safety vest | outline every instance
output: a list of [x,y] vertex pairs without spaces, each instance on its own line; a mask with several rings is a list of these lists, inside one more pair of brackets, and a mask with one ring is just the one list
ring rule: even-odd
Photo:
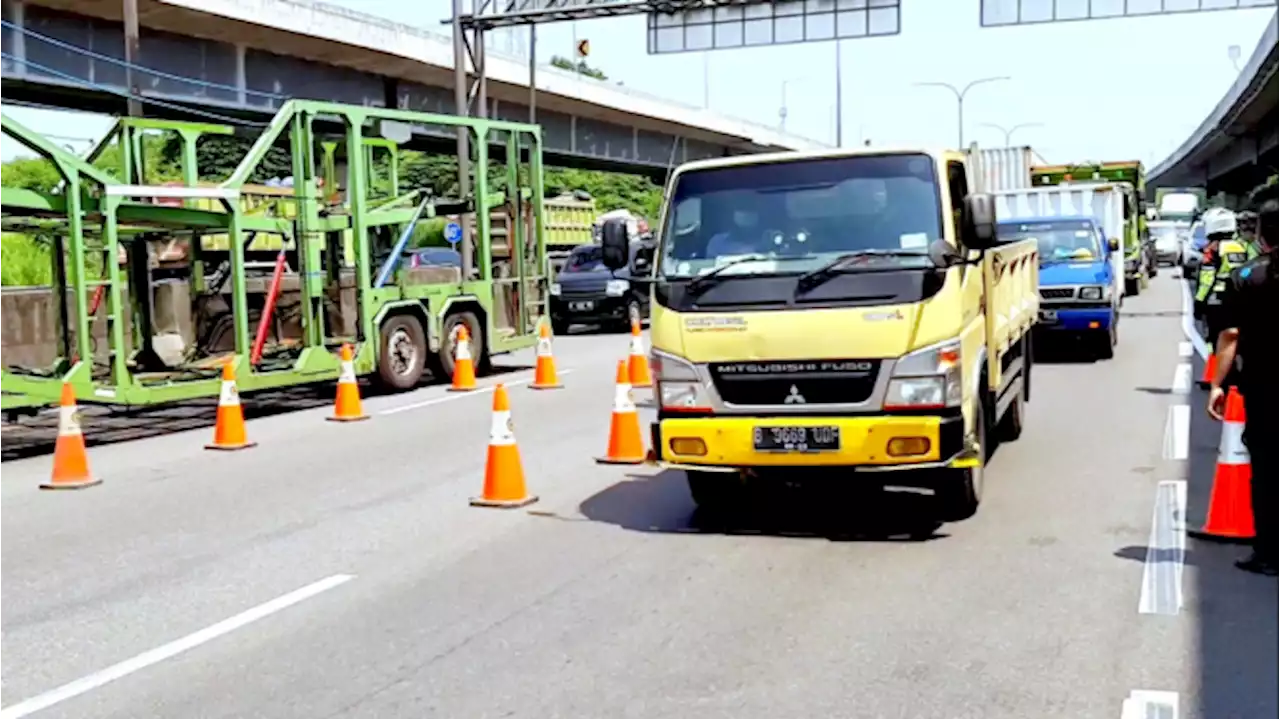
[[1218,304],[1218,294],[1226,289],[1226,284],[1232,271],[1246,263],[1253,255],[1248,244],[1235,238],[1219,242],[1217,251],[1218,261],[1217,267],[1210,266],[1202,267],[1199,278],[1199,284],[1195,299],[1202,302],[1208,300],[1208,304]]

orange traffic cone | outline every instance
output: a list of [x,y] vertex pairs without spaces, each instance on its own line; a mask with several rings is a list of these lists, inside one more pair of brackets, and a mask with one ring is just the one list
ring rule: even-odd
[[564,387],[558,381],[556,367],[552,349],[552,343],[550,329],[548,324],[544,323],[540,326],[535,369],[535,377],[533,383],[529,385],[531,389],[551,389]]
[[1199,387],[1206,390],[1211,384],[1212,378],[1216,372],[1217,362],[1216,355],[1210,347],[1210,352],[1206,361],[1204,371],[1202,377],[1198,382]]
[[522,465],[512,425],[508,394],[504,384],[497,384],[494,394],[491,434],[488,449],[482,496],[470,499],[471,506],[506,508],[517,508],[537,502],[538,497],[527,493]]
[[1228,391],[1217,465],[1204,529],[1188,532],[1198,538],[1230,541],[1251,539],[1255,534],[1250,487],[1251,479],[1251,468],[1249,454],[1243,442],[1245,415],[1244,401],[1234,386]]
[[236,385],[233,364],[229,362],[223,365],[221,390],[217,410],[214,439],[212,443],[205,445],[206,449],[227,450],[237,450],[250,448],[258,444],[248,440],[243,412]]
[[363,413],[358,384],[354,370],[352,349],[350,345],[344,344],[341,349],[341,368],[337,386],[334,415],[326,418],[330,421],[346,422],[364,420],[368,420],[369,416]]
[[652,380],[649,368],[639,321],[634,319],[631,326],[631,335],[630,352],[628,360],[628,375],[630,386],[634,388],[646,388],[652,386]]
[[477,388],[474,362],[471,353],[470,338],[466,325],[459,325],[454,356],[455,361],[451,387],[447,391],[472,391]]
[[608,448],[606,456],[596,458],[596,462],[602,464],[642,464],[647,458],[644,446],[637,409],[633,400],[627,361],[619,361],[617,369],[615,400],[612,415]]
[[79,413],[75,400],[74,391],[69,383],[64,383],[61,392],[58,431],[55,447],[53,466],[50,480],[40,485],[40,489],[80,489],[100,484],[102,480],[93,477],[88,464],[85,441],[81,430]]

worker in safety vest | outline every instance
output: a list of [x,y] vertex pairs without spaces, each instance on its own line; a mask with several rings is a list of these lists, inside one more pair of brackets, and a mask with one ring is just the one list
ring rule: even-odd
[[1203,320],[1207,329],[1206,338],[1211,345],[1223,328],[1221,313],[1218,309],[1221,303],[1218,294],[1224,290],[1231,272],[1242,265],[1250,259],[1248,248],[1245,243],[1237,239],[1237,226],[1235,214],[1226,209],[1206,212],[1205,231],[1209,242],[1199,274],[1195,300],[1196,317]]
[[1252,259],[1260,254],[1261,250],[1257,234],[1258,214],[1249,210],[1244,210],[1236,214],[1238,239],[1245,243],[1247,250],[1248,258]]

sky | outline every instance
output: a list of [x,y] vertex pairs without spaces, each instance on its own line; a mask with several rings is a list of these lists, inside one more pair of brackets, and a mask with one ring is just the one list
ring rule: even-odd
[[[959,87],[980,77],[1007,76],[1011,79],[976,86],[965,99],[965,141],[992,147],[1004,145],[1005,134],[988,124],[1010,127],[1029,124],[1012,134],[1013,145],[1030,145],[1048,162],[1140,159],[1151,168],[1175,150],[1205,119],[1244,67],[1276,10],[1270,8],[987,28],[979,27],[979,0],[902,0],[902,31],[898,36],[846,40],[841,44],[844,143],[901,146],[956,146],[958,138],[955,96],[943,88],[917,86],[924,82],[945,82]],[[612,82],[753,121],[778,127],[780,107],[787,106],[785,130],[826,141],[835,140],[835,48],[832,42],[648,56],[644,16],[541,25],[537,43],[539,60],[574,54],[575,38],[590,40],[588,64],[604,71]],[[332,4],[439,32],[451,8],[449,0],[330,0]],[[77,149],[106,130],[110,121],[99,116],[15,108],[7,110],[19,121],[60,137]],[[492,39],[491,52],[504,48],[524,52],[527,29]],[[25,152],[6,138],[0,157],[6,161]],[[1239,59],[1232,63],[1230,47],[1239,46]]]

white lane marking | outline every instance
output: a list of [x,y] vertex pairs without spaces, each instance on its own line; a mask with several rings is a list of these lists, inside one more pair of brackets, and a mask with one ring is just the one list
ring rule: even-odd
[[1121,719],[1179,719],[1179,695],[1175,692],[1168,691],[1132,690],[1128,698],[1123,701]]
[[259,605],[208,627],[32,698],[6,708],[0,711],[0,719],[19,719],[85,693],[182,653],[354,579],[353,575],[340,574],[331,576]]
[[[469,396],[483,395],[491,393],[496,389],[496,384],[480,387],[473,391],[452,394],[381,410],[377,414],[388,415],[433,406],[462,399]],[[532,382],[534,377],[527,377],[502,383],[508,387],[519,386]],[[557,370],[559,375],[565,375],[574,372],[573,368]]]
[[1179,345],[1178,353],[1180,358],[1185,359],[1192,357],[1194,350],[1192,343],[1187,341],[1181,341]]
[[1188,363],[1181,363],[1176,366],[1173,380],[1171,386],[1172,392],[1176,394],[1186,394],[1190,392],[1192,383],[1192,366]]
[[1207,345],[1195,326],[1193,314],[1193,297],[1188,283],[1182,282],[1183,291],[1182,326],[1184,334],[1202,360],[1207,360],[1209,354]]
[[1176,616],[1183,605],[1182,582],[1186,540],[1185,529],[1186,481],[1163,481],[1157,486],[1152,514],[1152,524],[1144,563],[1138,613]]
[[1187,459],[1189,449],[1190,405],[1180,403],[1180,404],[1169,405],[1165,429],[1163,455],[1165,459],[1178,461]]

